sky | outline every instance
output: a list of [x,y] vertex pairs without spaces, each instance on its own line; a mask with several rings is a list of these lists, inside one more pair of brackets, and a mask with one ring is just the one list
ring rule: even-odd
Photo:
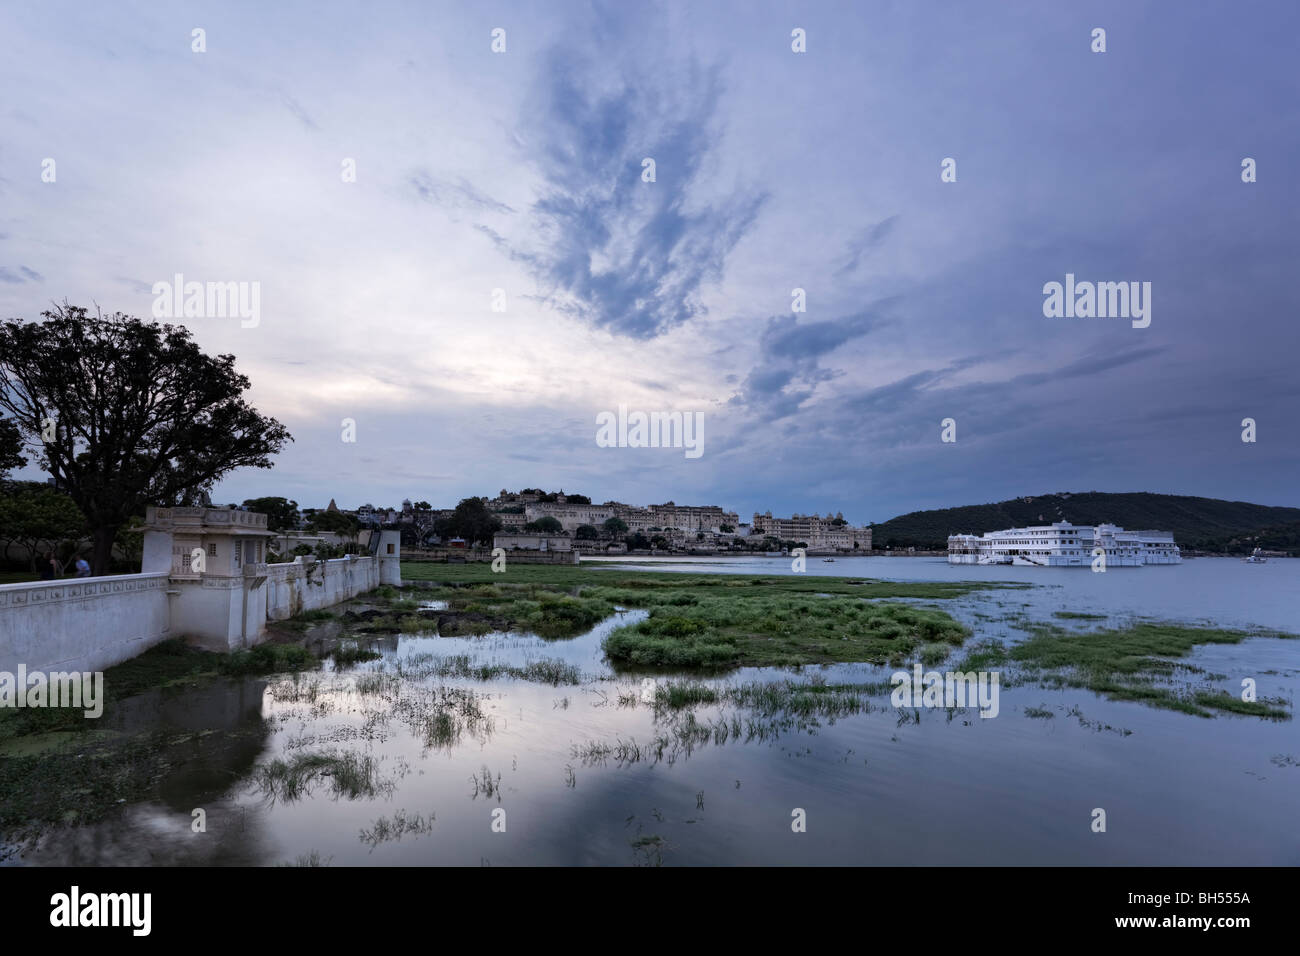
[[[208,353],[232,353],[252,384],[248,400],[294,435],[272,470],[237,470],[217,484],[215,502],[282,494],[307,507],[428,500],[438,507],[505,488],[544,487],[634,503],[720,504],[743,515],[840,512],[857,524],[922,510],[1061,491],[1147,491],[1300,506],[1300,386],[1296,268],[1300,159],[1300,6],[1287,2],[1039,2],[553,3],[40,3],[0,7],[0,318],[35,318],[57,300],[152,318],[159,281],[259,283],[257,323],[216,315],[178,317]],[[1077,281],[1151,283],[1149,326],[1121,317],[1046,317],[1044,284]],[[597,415],[620,409],[702,415],[702,449],[599,446]],[[1254,159],[1256,182],[1243,182],[1243,159]],[[1255,420],[1255,442],[1242,441],[1244,418]]]

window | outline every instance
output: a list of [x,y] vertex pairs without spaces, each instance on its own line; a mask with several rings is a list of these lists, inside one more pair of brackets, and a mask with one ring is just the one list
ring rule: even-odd
[[210,543],[208,546],[208,557],[217,557],[217,547],[216,543]]

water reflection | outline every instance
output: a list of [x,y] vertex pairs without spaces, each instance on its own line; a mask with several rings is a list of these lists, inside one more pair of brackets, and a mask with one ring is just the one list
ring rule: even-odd
[[[1231,716],[1207,719],[1028,684],[1003,690],[1000,717],[982,721],[974,711],[898,713],[883,694],[857,710],[792,717],[740,705],[724,691],[759,681],[870,683],[887,680],[889,670],[860,664],[790,670],[744,669],[705,681],[722,699],[673,713],[644,703],[639,674],[612,671],[599,648],[606,633],[645,614],[630,610],[571,640],[496,633],[481,637],[385,636],[373,642],[381,659],[289,679],[234,682],[180,695],[145,694],[118,715],[122,730],[166,727],[177,763],[150,804],[130,808],[114,821],[49,838],[37,854],[41,863],[283,863],[309,857],[338,865],[656,864],[1300,864],[1293,808],[1300,803],[1300,753],[1293,724]],[[1020,640],[1032,620],[1085,628],[1150,618],[1282,627],[1296,621],[1295,573],[1287,561],[1254,568],[1205,558],[1176,568],[1127,569],[1113,574],[1009,568],[950,568],[927,559],[848,559],[808,572],[932,580],[995,578],[1040,584],[1032,590],[978,592],[937,604],[974,628],[978,639]],[[1188,659],[1228,687],[1246,673],[1259,679],[1260,693],[1295,698],[1300,642],[1265,638],[1199,649]],[[208,806],[208,834],[191,834],[189,811]],[[711,562],[710,570],[753,572],[754,562]],[[1091,832],[1094,807],[1107,809],[1109,833]],[[765,573],[781,573],[782,562],[757,560]],[[792,830],[795,811],[804,811],[806,832]],[[285,773],[298,773],[300,786],[284,791]],[[1104,615],[1100,618],[1054,617],[1061,611]]]

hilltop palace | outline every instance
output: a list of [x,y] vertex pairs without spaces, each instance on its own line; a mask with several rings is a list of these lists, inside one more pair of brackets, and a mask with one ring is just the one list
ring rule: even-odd
[[1104,549],[1106,567],[1135,567],[1154,564],[1180,564],[1182,559],[1172,533],[1160,531],[1129,531],[1110,524],[1082,528],[1065,521],[1052,524],[990,532],[981,536],[961,534],[948,537],[949,564],[1010,564],[1022,566],[1063,567],[1090,567],[1096,549]]

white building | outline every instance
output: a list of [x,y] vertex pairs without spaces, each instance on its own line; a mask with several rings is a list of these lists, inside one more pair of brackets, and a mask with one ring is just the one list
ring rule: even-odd
[[1099,550],[1105,553],[1106,567],[1136,567],[1152,564],[1180,564],[1182,557],[1171,532],[1147,530],[1129,531],[1110,524],[1077,527],[1069,522],[1058,522],[1051,525],[1015,528],[978,535],[960,534],[948,537],[949,564],[1008,564],[1049,567],[1090,567]]

